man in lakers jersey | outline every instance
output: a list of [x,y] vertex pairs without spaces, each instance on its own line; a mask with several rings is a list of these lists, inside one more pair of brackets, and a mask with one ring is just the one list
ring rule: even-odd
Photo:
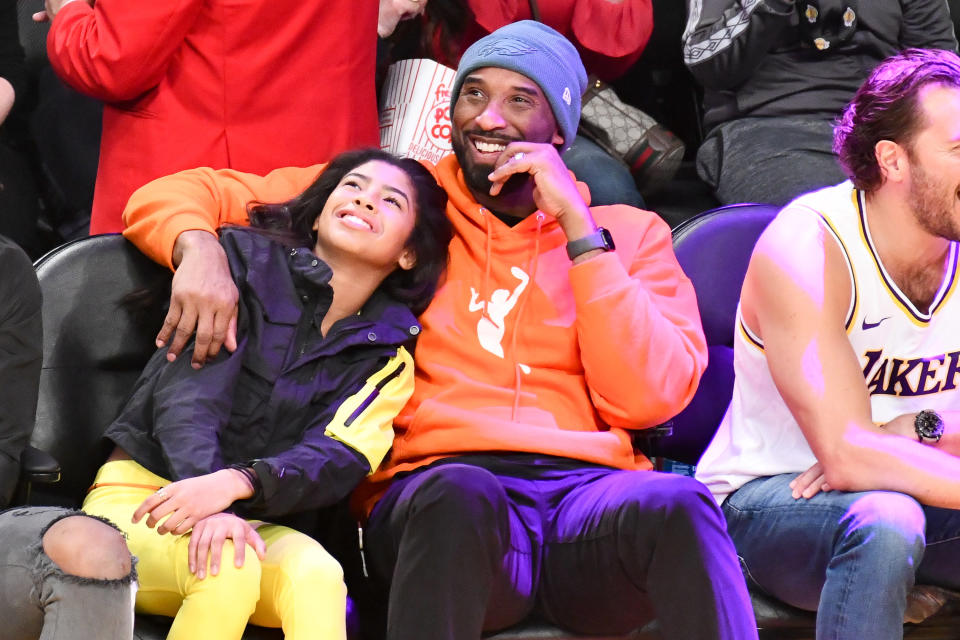
[[906,606],[915,584],[960,589],[960,327],[960,294],[957,290],[960,225],[960,59],[953,52],[910,49],[884,62],[873,71],[846,109],[836,128],[835,149],[851,181],[798,197],[778,215],[757,243],[743,286],[735,345],[736,380],[731,405],[696,473],[722,505],[728,527],[750,580],[764,591],[792,605],[817,612],[817,639],[902,638],[904,619],[915,620],[915,610]]

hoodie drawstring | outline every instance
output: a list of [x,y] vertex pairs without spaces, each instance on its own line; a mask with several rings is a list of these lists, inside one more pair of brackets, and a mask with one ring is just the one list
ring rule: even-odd
[[[521,326],[523,313],[525,309],[528,298],[532,295],[533,287],[536,281],[536,275],[539,258],[539,250],[542,226],[545,216],[539,210],[536,214],[537,224],[535,239],[534,251],[529,268],[529,279],[530,285],[520,301],[516,315],[511,339],[510,352],[514,367],[514,400],[511,415],[511,420],[516,421],[519,408],[521,385],[521,365],[517,360],[517,337]],[[489,271],[489,237],[488,240],[488,255],[487,259]]]
[[484,317],[492,322],[487,310],[488,306],[489,292],[489,286],[491,267],[491,253],[492,249],[491,244],[492,234],[490,220],[486,210],[481,207],[480,212],[481,216],[484,220],[485,232],[485,265],[484,276],[481,289],[481,299],[483,302],[482,313],[482,317]]

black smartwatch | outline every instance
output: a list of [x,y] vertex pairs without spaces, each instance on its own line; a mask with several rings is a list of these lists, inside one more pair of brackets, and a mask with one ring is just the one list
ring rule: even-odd
[[942,437],[944,430],[944,425],[941,416],[932,410],[923,410],[916,415],[914,425],[919,442],[939,442]]
[[567,256],[572,260],[585,253],[597,249],[601,249],[605,251],[610,251],[616,248],[612,236],[608,230],[600,226],[595,232],[577,240],[569,241],[566,245]]

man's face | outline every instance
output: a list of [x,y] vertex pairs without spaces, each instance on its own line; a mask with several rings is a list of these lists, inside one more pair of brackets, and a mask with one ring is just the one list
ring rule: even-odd
[[[452,146],[464,174],[466,183],[474,192],[487,193],[491,186],[487,178],[500,154],[509,143],[519,141],[556,144],[563,144],[549,102],[537,84],[527,77],[514,71],[493,67],[485,67],[472,72],[465,78],[453,110]],[[501,194],[505,196],[521,188],[529,177],[517,175],[507,181]]]
[[921,91],[920,104],[924,112],[927,125],[920,130],[907,148],[910,162],[910,181],[908,201],[920,226],[929,233],[953,241],[960,240],[960,89],[939,85],[931,85]]

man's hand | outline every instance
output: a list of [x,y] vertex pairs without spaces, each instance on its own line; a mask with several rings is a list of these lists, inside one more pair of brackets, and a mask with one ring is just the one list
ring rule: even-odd
[[488,177],[492,183],[490,195],[495,198],[500,192],[505,182],[514,174],[527,173],[533,178],[534,186],[532,195],[537,208],[541,211],[556,218],[569,240],[577,239],[594,232],[596,227],[589,209],[579,192],[569,170],[563,163],[557,150],[552,145],[526,142],[514,142],[509,144],[496,161],[494,169]]
[[200,368],[208,359],[216,356],[223,345],[231,352],[236,349],[236,331],[238,290],[232,279],[224,250],[215,236],[205,231],[195,230],[181,233],[174,246],[174,262],[177,266],[172,283],[170,308],[156,340],[157,347],[164,347],[173,336],[167,354],[168,361],[172,361],[178,356],[193,333],[197,334],[192,360],[193,368]]
[[179,535],[187,532],[201,520],[222,511],[231,505],[234,501],[251,497],[254,491],[246,477],[239,471],[232,469],[223,469],[216,472],[174,482],[160,489],[145,500],[133,514],[132,522],[137,523],[147,514],[146,525],[152,528],[162,519],[167,518],[157,529],[159,534],[170,533]]
[[210,574],[216,576],[219,572],[223,545],[226,539],[232,539],[234,544],[234,565],[238,568],[243,566],[245,559],[245,546],[250,545],[261,560],[265,558],[266,548],[265,542],[252,524],[235,515],[226,513],[217,513],[202,519],[194,525],[188,547],[188,556],[189,570],[201,580],[206,577],[207,560],[209,555]]
[[[76,0],[45,0],[45,10],[33,14],[32,19],[36,22],[52,21],[58,12],[67,4]],[[94,4],[94,0],[82,0],[92,7]]]
[[[808,499],[820,492],[827,492],[832,489],[826,481],[821,464],[817,462],[791,482],[789,486],[792,490],[792,495],[796,500],[802,497]],[[915,440],[916,434],[914,425],[916,413],[909,413],[900,415],[888,422],[880,425],[880,429],[885,432]]]
[[818,493],[831,491],[831,488],[826,481],[822,467],[818,461],[807,470],[791,481],[789,485],[792,491],[792,497],[795,499],[803,498],[810,499]]

